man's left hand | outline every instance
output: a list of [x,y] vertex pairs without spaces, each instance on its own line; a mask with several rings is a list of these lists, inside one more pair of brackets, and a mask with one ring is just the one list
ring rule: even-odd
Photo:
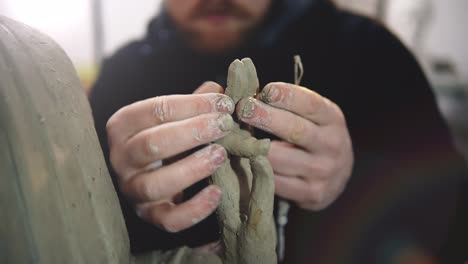
[[275,176],[275,190],[276,194],[286,199],[294,201],[300,208],[312,210],[320,210],[331,204],[342,192],[351,174],[354,160],[351,141],[348,131],[344,115],[341,110],[336,104],[316,93],[306,88],[286,83],[269,83],[258,96],[258,100],[253,98],[243,99],[237,107],[238,116],[242,121],[279,137],[284,141],[273,141],[268,157],[272,165]]

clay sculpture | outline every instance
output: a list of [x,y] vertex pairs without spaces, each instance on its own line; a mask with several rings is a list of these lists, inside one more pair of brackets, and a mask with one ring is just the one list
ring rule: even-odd
[[[276,263],[273,218],[272,220],[273,188],[271,169],[265,157],[268,147],[268,141],[257,141],[246,131],[239,128],[230,136],[221,141],[230,153],[230,162],[225,164],[213,177],[213,181],[222,187],[224,194],[223,201],[218,213],[222,226],[222,240],[226,249],[223,255],[201,254],[187,247],[165,252],[154,252],[141,256],[131,256],[128,237],[119,203],[103,158],[93,123],[89,103],[71,62],[59,46],[45,35],[25,25],[0,16],[0,228],[0,263],[207,263]],[[230,72],[230,85],[227,91],[235,98],[251,97],[256,78],[250,61],[243,60],[244,66],[234,63]],[[237,94],[238,87],[249,87],[250,92]],[[251,182],[240,180],[251,177]],[[246,64],[249,71],[235,69],[244,69]]]
[[[221,139],[217,142],[225,147],[230,157],[212,176],[212,181],[223,189],[223,196],[221,204],[218,209],[218,216],[224,248],[223,260],[227,263],[276,263],[276,255],[275,251],[276,241],[276,232],[273,217],[274,185],[272,168],[266,157],[270,144],[270,139],[258,140],[251,136],[247,130],[241,129],[238,123],[232,133]],[[235,60],[229,67],[226,93],[236,104],[240,99],[254,96],[258,89],[259,83],[254,65],[248,57],[241,61]]]

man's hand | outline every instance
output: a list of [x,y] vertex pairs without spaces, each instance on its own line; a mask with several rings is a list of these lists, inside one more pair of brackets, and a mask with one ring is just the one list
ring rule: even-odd
[[238,116],[244,122],[271,133],[285,141],[273,141],[268,157],[272,165],[275,175],[276,194],[280,196],[295,202],[304,209],[317,210],[323,209],[333,202],[342,192],[351,174],[353,163],[353,156],[352,145],[343,113],[336,104],[314,92],[302,87],[285,83],[269,83],[258,96],[259,100],[251,98],[242,100],[237,107]]
[[118,176],[119,187],[123,194],[134,202],[137,214],[145,220],[158,226],[170,232],[177,232],[192,226],[208,216],[217,208],[221,198],[221,189],[211,184],[191,199],[181,203],[181,195],[183,190],[200,180],[209,176],[223,163],[227,155],[225,150],[222,146],[214,144],[207,146],[196,152],[171,164],[165,164],[164,160],[173,157],[193,148],[212,142],[228,134],[234,125],[231,115],[234,110],[234,104],[230,98],[220,93],[223,89],[215,83],[209,82],[203,85],[197,90],[198,94],[162,96],[141,101],[122,108],[111,117],[107,124],[107,130],[109,141],[111,162]]

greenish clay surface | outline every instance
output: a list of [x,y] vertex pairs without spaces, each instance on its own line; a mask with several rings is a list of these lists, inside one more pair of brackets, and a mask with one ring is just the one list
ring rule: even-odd
[[[276,232],[273,217],[274,185],[272,168],[266,157],[270,146],[270,140],[258,140],[251,136],[249,132],[242,129],[237,125],[232,133],[217,142],[225,147],[229,154],[229,158],[212,176],[213,183],[221,187],[223,192],[223,197],[217,213],[221,231],[224,250],[223,259],[224,263],[239,263],[243,264],[254,263],[276,263],[277,259],[275,250],[276,244]],[[230,96],[236,104],[240,99],[254,96],[258,88],[258,80],[254,65],[248,57],[241,61],[235,60],[229,68],[226,95]]]
[[[230,153],[230,159],[212,178],[224,191],[223,201],[218,213],[223,229],[221,237],[227,250],[221,256],[198,253],[186,247],[164,252],[153,252],[139,256],[131,256],[128,237],[119,203],[108,172],[96,134],[87,98],[69,58],[56,43],[43,34],[27,26],[4,17],[0,17],[0,169],[0,263],[42,263],[46,264],[81,263],[191,263],[195,264],[242,263],[275,263],[275,233],[272,216],[273,202],[273,183],[271,167],[265,157],[269,147],[269,141],[258,141],[239,128],[221,142]],[[238,70],[230,70],[230,91],[247,87],[250,96],[258,86],[251,60],[236,61]],[[239,100],[248,94],[237,94]]]

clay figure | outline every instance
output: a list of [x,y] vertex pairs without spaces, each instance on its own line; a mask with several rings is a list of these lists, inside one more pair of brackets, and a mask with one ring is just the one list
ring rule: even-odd
[[[273,217],[274,187],[272,168],[266,157],[270,144],[270,139],[258,140],[251,136],[247,130],[241,129],[239,123],[231,133],[218,141],[227,151],[230,155],[223,165],[212,175],[212,181],[223,189],[223,198],[217,212],[224,246],[224,257],[225,263],[276,263],[276,232]],[[241,61],[236,60],[229,66],[226,93],[237,103],[240,99],[254,96],[258,89],[259,84],[254,65],[248,57]]]

